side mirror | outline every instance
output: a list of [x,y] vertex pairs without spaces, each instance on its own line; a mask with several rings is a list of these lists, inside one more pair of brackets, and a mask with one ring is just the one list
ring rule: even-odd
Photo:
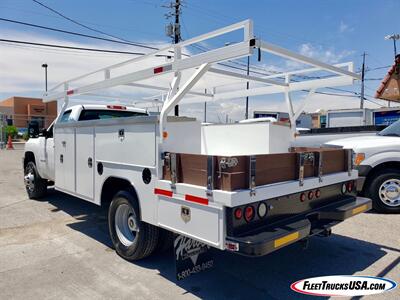
[[44,137],[47,138],[48,134],[48,133],[47,129],[43,128],[44,129],[40,130],[40,134],[39,135]]

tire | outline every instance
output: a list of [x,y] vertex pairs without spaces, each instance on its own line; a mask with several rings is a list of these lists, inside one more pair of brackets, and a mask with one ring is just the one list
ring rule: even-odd
[[387,169],[381,172],[380,172],[373,177],[367,190],[367,196],[371,198],[373,202],[373,206],[376,211],[383,213],[400,213],[400,171],[393,169]]
[[29,198],[32,199],[38,199],[42,198],[46,195],[47,191],[47,180],[41,178],[37,170],[37,168],[34,162],[31,161],[27,163],[27,164],[24,171],[24,181],[27,193]]
[[109,231],[112,242],[118,255],[129,261],[134,261],[142,259],[151,255],[156,248],[159,237],[159,228],[141,221],[138,201],[134,194],[126,190],[124,190],[117,193],[114,197],[109,207],[108,218]]

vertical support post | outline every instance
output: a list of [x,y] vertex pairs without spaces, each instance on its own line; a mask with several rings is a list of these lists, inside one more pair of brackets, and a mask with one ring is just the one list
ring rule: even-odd
[[[173,84],[173,89],[171,94],[170,97],[174,96],[177,92],[179,88],[179,85],[181,77],[181,73],[180,71],[176,71],[175,74],[176,81],[174,85]],[[174,50],[174,61],[180,60],[181,58],[181,47],[175,47]],[[177,104],[174,108],[174,114],[175,116],[179,116],[179,107]]]
[[[249,96],[246,96],[246,105],[245,109],[246,107],[245,114],[245,119],[248,119],[249,117]],[[250,56],[248,56],[247,59],[247,76],[249,76],[250,60]],[[246,89],[249,90],[249,81],[247,81],[246,84]]]
[[56,124],[63,114],[68,106],[69,102],[69,96],[67,95],[68,87],[68,83],[64,83],[64,93],[65,91],[64,101],[62,105],[61,109],[54,123]]

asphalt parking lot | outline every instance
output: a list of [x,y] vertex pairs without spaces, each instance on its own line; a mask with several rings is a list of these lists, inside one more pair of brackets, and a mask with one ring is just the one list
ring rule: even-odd
[[[215,269],[179,282],[175,282],[175,268],[172,252],[157,255],[136,263],[126,262],[113,252],[108,235],[106,219],[97,206],[52,190],[43,201],[32,201],[27,198],[23,184],[21,161],[23,150],[8,151],[0,150],[0,299],[59,299],[66,298],[93,299],[191,299],[195,298],[216,299],[276,299],[301,298],[305,296],[292,292],[288,286],[296,280],[316,276],[354,274],[386,277],[400,283],[400,215],[382,215],[372,212],[359,215],[335,227],[331,238],[311,238],[308,250],[303,250],[300,244],[295,244],[262,258],[253,259],[215,250]],[[400,299],[400,287],[390,292],[365,298],[370,299]]]

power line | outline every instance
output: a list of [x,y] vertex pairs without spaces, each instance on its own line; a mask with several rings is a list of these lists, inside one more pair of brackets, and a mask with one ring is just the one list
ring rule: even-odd
[[[105,32],[86,25],[69,17],[54,9],[36,0],[32,0],[32,1],[45,8],[49,10],[67,20],[75,24],[95,32],[114,38],[123,41],[130,43],[133,43],[130,41],[125,39]],[[135,46],[141,45],[143,47],[154,50],[154,48],[146,46],[140,43],[135,43]]]
[[77,50],[90,51],[96,52],[113,53],[123,54],[140,55],[145,55],[145,53],[134,52],[122,51],[111,50],[103,49],[90,48],[78,47],[62,45],[51,44],[43,43],[38,43],[25,41],[15,40],[4,39],[0,39],[0,42],[14,43],[19,44],[23,44],[39,46],[69,49]]
[[0,18],[0,21],[8,22],[36,28],[38,28],[68,34],[73,35],[90,38],[110,42],[128,45],[134,46],[141,47],[153,50],[158,50],[157,48],[140,44],[129,42],[120,41],[111,39],[104,38],[96,36],[75,32],[65,30],[46,26],[29,23],[10,19],[2,18]]

